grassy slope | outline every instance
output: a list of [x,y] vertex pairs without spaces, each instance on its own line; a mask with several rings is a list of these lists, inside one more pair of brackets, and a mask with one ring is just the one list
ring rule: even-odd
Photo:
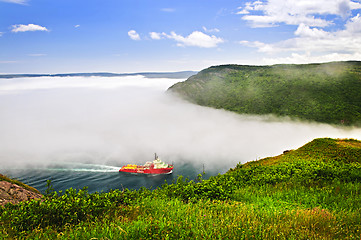
[[294,65],[252,66],[229,65],[210,67],[189,78],[187,81],[175,84],[170,90],[197,104],[224,109],[240,113],[255,114],[274,114],[280,116],[286,116],[334,124],[361,125],[361,74],[361,62],[333,62],[335,63]]
[[134,191],[114,191],[98,194],[88,194],[84,191],[69,190],[64,194],[54,194],[42,203],[36,202],[25,203],[0,209],[0,237],[26,237],[30,239],[89,239],[93,238],[104,239],[275,239],[360,239],[361,235],[361,141],[351,140],[326,139],[316,139],[300,148],[281,155],[239,165],[225,174],[216,176],[207,180],[187,181],[179,177],[177,182],[152,191],[145,189]]

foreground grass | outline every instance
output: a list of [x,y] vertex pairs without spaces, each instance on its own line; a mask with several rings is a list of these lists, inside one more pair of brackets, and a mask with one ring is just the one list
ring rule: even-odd
[[206,180],[190,181],[179,177],[174,184],[165,184],[160,188],[152,191],[144,188],[137,191],[111,191],[107,193],[88,194],[86,190],[77,191],[70,189],[63,193],[50,193],[41,201],[33,201],[0,208],[0,239],[214,239],[361,239],[361,142],[353,140],[317,139],[303,147],[283,155],[241,165],[223,175],[219,175]]
[[331,211],[315,207],[311,209],[298,209],[267,208],[235,201],[201,200],[195,203],[185,203],[179,200],[171,200],[152,198],[143,198],[136,206],[128,207],[125,215],[123,210],[111,217],[107,216],[97,221],[83,222],[75,226],[69,225],[60,233],[51,229],[37,229],[27,236],[32,239],[152,239],[358,239],[360,235],[360,212],[338,211]]

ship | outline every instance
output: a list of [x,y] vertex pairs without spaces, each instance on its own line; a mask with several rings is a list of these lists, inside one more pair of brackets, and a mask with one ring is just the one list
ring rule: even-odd
[[119,172],[123,172],[137,174],[171,174],[173,171],[173,165],[168,164],[160,160],[156,153],[155,154],[155,158],[152,162],[148,161],[144,165],[128,164],[123,166],[119,171]]

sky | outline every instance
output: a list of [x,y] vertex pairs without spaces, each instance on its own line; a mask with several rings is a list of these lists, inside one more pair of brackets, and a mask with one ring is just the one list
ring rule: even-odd
[[301,63],[355,60],[361,60],[361,0],[184,0],[180,1],[170,0],[14,0],[0,0],[0,73],[58,73],[81,72],[114,72],[118,73],[151,71],[156,72],[193,70],[198,71],[213,65],[228,64],[241,64],[258,65],[288,63]]

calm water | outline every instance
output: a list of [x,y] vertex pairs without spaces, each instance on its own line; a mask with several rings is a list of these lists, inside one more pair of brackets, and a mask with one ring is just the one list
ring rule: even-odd
[[[195,179],[199,173],[203,172],[203,166],[198,166],[188,163],[174,164],[174,170],[172,174],[162,175],[137,175],[119,172],[119,167],[103,165],[89,164],[71,164],[55,165],[40,169],[4,169],[0,170],[4,174],[8,176],[19,180],[37,189],[41,192],[44,193],[46,189],[46,181],[51,179],[53,187],[56,191],[63,190],[70,188],[80,189],[87,186],[89,192],[95,192],[108,191],[112,189],[138,189],[143,186],[145,187],[154,189],[164,184],[165,180],[170,183],[180,175],[187,177],[191,180]],[[214,170],[212,171],[206,171],[204,178],[208,178],[212,175],[219,174]]]

